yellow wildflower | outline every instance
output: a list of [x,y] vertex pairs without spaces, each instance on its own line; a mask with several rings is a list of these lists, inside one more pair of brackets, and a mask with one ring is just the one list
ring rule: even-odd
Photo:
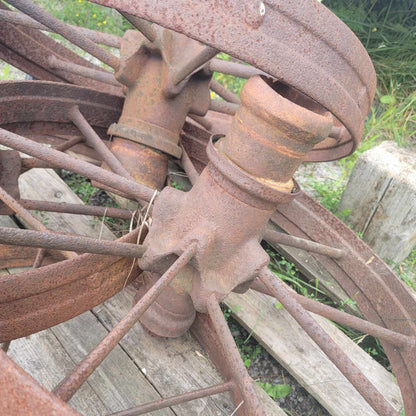
[[377,30],[377,29],[375,26],[372,30],[372,32],[376,32]]
[[107,23],[105,19],[102,23],[105,24]]
[[98,21],[97,26],[101,26],[101,22],[99,22]]
[[97,17],[96,16],[96,14],[93,14],[93,18]]

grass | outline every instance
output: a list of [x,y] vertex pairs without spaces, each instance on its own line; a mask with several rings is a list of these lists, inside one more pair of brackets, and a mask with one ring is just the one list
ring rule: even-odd
[[384,94],[389,89],[391,79],[394,79],[400,92],[406,94],[416,88],[416,62],[415,58],[416,50],[416,33],[414,29],[416,25],[416,2],[404,0],[346,0],[342,1],[336,0],[324,0],[324,4],[328,7],[351,28],[366,48],[374,64],[377,73],[380,91]]

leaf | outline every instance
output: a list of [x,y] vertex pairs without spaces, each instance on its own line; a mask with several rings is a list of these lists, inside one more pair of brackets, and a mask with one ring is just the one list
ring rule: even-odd
[[257,382],[258,385],[263,388],[263,389],[269,396],[275,400],[285,397],[291,392],[291,386],[289,385],[283,384],[271,385],[271,384],[266,382],[266,383]]
[[275,306],[277,310],[279,310],[283,308],[284,308],[282,304],[280,303],[282,302],[277,302]]
[[396,103],[396,98],[394,96],[390,95],[385,95],[380,98],[381,103],[385,104],[392,105]]

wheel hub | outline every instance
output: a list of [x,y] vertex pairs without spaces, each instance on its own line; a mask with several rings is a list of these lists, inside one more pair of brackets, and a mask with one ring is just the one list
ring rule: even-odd
[[[242,93],[242,104],[237,112],[230,130],[225,137],[217,137],[208,144],[209,163],[191,190],[185,193],[172,188],[165,188],[155,201],[152,226],[144,244],[146,252],[139,262],[140,269],[162,275],[191,242],[196,242],[198,247],[192,263],[186,266],[170,286],[169,291],[175,291],[175,304],[170,303],[170,296],[165,295],[166,303],[159,299],[157,308],[152,306],[142,317],[142,321],[150,331],[162,336],[180,335],[189,328],[194,309],[189,307],[191,298],[196,312],[207,313],[206,301],[213,293],[219,303],[232,291],[244,292],[249,288],[261,269],[269,263],[269,257],[260,245],[268,222],[277,205],[287,203],[294,199],[300,190],[292,181],[293,174],[308,152],[316,143],[325,139],[331,130],[332,122],[330,114],[323,116],[304,109],[280,96],[262,78],[253,78],[245,84]],[[165,309],[171,318],[177,306],[178,321],[174,322],[166,316],[152,316],[162,314]],[[249,152],[251,142],[256,151]],[[188,313],[184,315],[185,304],[188,305]],[[180,297],[184,302],[177,302]]]

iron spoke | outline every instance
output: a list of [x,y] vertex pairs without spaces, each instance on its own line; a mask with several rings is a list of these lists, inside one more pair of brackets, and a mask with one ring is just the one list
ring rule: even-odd
[[210,63],[210,67],[211,71],[235,76],[236,77],[248,79],[249,78],[256,75],[267,75],[266,73],[254,67],[240,63],[229,61],[221,60],[223,59],[213,58]]
[[[36,230],[42,232],[47,232],[49,231],[47,227],[29,212],[23,207],[10,195],[0,186],[0,199],[10,208],[25,221],[32,227]],[[74,257],[74,253],[63,251],[62,253],[65,257],[69,259]]]
[[157,410],[205,397],[230,391],[234,386],[234,382],[227,382],[183,394],[159,400],[139,406],[126,410],[114,413],[107,416],[137,416]]
[[195,168],[189,156],[185,150],[183,146],[181,146],[182,152],[181,160],[181,164],[187,175],[189,180],[190,181],[192,185],[196,182],[199,176],[199,174]]
[[153,25],[152,25],[144,19],[140,18],[140,17],[129,14],[128,13],[119,11],[122,16],[127,20],[135,27],[151,42],[153,42],[156,38],[157,33]]
[[[44,258],[46,251],[44,248],[41,248],[37,250],[37,252],[32,268],[35,269],[40,267]],[[0,227],[0,235],[2,231],[2,230]]]
[[49,68],[69,72],[75,74],[101,82],[109,84],[117,87],[121,87],[121,84],[117,81],[112,73],[108,71],[95,69],[59,59],[55,55],[51,55],[48,60]]
[[134,244],[109,241],[94,239],[89,237],[81,236],[66,235],[52,232],[44,232],[4,227],[0,227],[0,243],[3,244],[25,246],[35,247],[47,249],[54,249],[78,252],[118,256],[134,258],[141,257],[144,251],[142,246]]
[[210,105],[210,110],[230,115],[234,115],[237,110],[238,106],[237,104],[224,101],[220,100],[211,100]]
[[263,239],[271,243],[275,243],[298,248],[315,253],[325,255],[332,258],[338,259],[342,258],[346,254],[343,250],[328,246],[315,242],[268,229],[265,233]]
[[208,299],[206,306],[219,341],[222,347],[224,355],[229,363],[229,366],[232,378],[235,382],[244,400],[244,404],[247,410],[247,414],[259,416],[265,416],[264,412],[257,396],[254,390],[251,379],[243,362],[237,347],[229,329],[217,300],[213,293]]
[[19,199],[19,204],[26,209],[30,210],[52,212],[57,212],[70,214],[87,215],[105,217],[118,218],[126,220],[131,220],[135,212],[125,209],[108,207],[77,204],[62,202],[55,202]]
[[213,78],[210,83],[210,89],[220,96],[222,98],[228,102],[236,104],[240,104],[240,99],[237,95],[230,91],[221,84],[215,80]]
[[79,174],[101,183],[105,184],[121,192],[132,196],[138,200],[150,201],[156,191],[145,186],[135,182],[79,159],[70,156],[45,146],[42,146],[33,141],[0,128],[0,143],[7,147],[14,149],[52,164],[58,168],[62,168]]
[[78,106],[74,106],[70,112],[70,118],[72,121],[78,128],[84,136],[88,144],[96,150],[103,160],[111,169],[114,172],[121,176],[133,181],[133,179],[128,172],[121,163],[116,157],[103,142],[79,110]]
[[79,32],[76,28],[70,26],[46,12],[38,6],[28,0],[7,0],[8,3],[27,15],[39,22],[43,24],[70,41],[75,45],[81,48],[109,66],[115,69],[117,69],[119,65],[119,59],[99,46],[84,35]]
[[399,414],[350,359],[338,346],[316,321],[298,302],[286,286],[280,279],[276,279],[274,274],[267,268],[263,268],[258,276],[273,296],[281,302],[283,306],[301,326],[304,330],[359,392],[363,397],[378,414],[385,416],[399,416]]
[[196,244],[191,244],[183,253],[138,302],[134,306],[123,319],[112,330],[74,369],[53,391],[61,400],[68,401],[76,392],[98,366],[138,320],[142,315],[176,276],[181,269],[191,260],[195,253],[196,249]]

